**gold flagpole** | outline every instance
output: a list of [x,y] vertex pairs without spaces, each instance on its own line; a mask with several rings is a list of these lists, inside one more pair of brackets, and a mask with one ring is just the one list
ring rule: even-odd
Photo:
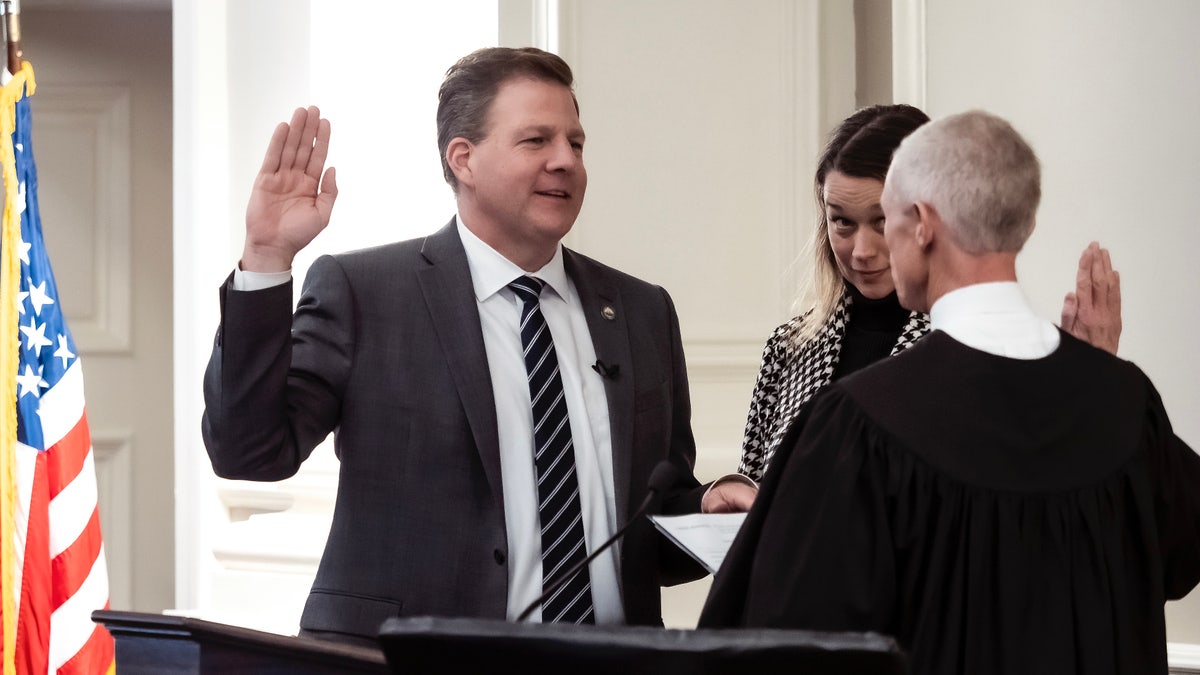
[[[2,630],[0,669],[3,675],[16,675],[16,647],[18,589],[14,589],[16,557],[14,536],[17,506],[15,466],[16,421],[15,416],[15,387],[7,386],[15,371],[18,346],[7,334],[15,338],[12,325],[15,313],[10,307],[0,309],[0,363],[0,375],[5,381],[0,384],[0,457],[0,483],[4,488],[0,504],[0,554],[2,573],[0,607]],[[6,48],[6,70],[0,104],[0,155],[3,159],[4,200],[3,205],[3,226],[0,230],[0,296],[2,304],[16,292],[19,263],[16,253],[16,246],[19,240],[19,215],[13,207],[17,198],[15,165],[11,137],[15,121],[15,105],[25,86],[25,82],[10,82],[22,69],[17,0],[4,0],[0,3]]]
[[[0,617],[2,625],[2,639],[0,643],[0,665],[3,675],[16,675],[16,659],[17,605],[20,595],[15,587],[17,559],[14,537],[18,507],[15,446],[15,389],[0,381],[0,485],[4,494],[0,498],[0,569],[2,573],[0,584],[3,596],[0,600]],[[15,181],[15,165],[10,174],[8,162],[2,161],[4,190],[3,225],[0,229],[0,298],[11,298],[12,288],[19,271],[19,264],[14,257],[15,233],[19,238],[19,224],[15,231],[10,218],[9,206],[15,197],[15,191],[9,191],[10,184]],[[0,338],[0,376],[7,380],[16,368],[17,347]],[[4,95],[0,112],[0,137],[5,129],[11,133],[10,117],[15,118],[14,112],[7,109],[8,96]],[[10,326],[12,311],[0,307],[0,333],[5,333]],[[0,138],[0,155],[6,160],[10,153],[11,136]],[[7,25],[8,2],[3,2],[0,6],[4,18],[3,25],[7,47]],[[13,73],[7,71],[7,60],[6,71],[0,74],[5,85],[10,81]],[[14,407],[14,416],[7,415],[7,407]],[[9,89],[5,86],[3,92],[7,94]]]
[[6,38],[6,59],[8,72],[14,75],[21,70],[23,54],[20,45],[20,28],[19,23],[20,5],[19,0],[3,0]]

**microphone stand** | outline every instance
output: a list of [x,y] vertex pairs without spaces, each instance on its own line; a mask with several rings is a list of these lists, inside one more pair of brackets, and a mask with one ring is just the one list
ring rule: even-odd
[[630,526],[642,516],[662,490],[673,482],[676,472],[674,467],[664,460],[653,470],[649,483],[649,493],[633,516],[615,533],[591,554],[574,564],[545,587],[540,595],[517,617],[516,622],[524,622],[534,609],[542,605],[545,600],[570,579],[582,568],[606,550],[626,532]]

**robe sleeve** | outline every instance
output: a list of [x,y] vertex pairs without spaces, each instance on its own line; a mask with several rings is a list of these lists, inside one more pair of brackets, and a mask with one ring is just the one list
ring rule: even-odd
[[716,578],[700,621],[701,627],[742,626],[890,632],[896,603],[896,574],[888,520],[885,440],[857,406],[839,387],[830,387],[805,406],[781,444],[765,478],[755,504]]
[[1151,478],[1155,486],[1155,508],[1161,556],[1163,562],[1164,596],[1170,600],[1178,599],[1188,594],[1200,581],[1200,457],[1174,433],[1159,394],[1147,380],[1150,391],[1147,408],[1147,427]]

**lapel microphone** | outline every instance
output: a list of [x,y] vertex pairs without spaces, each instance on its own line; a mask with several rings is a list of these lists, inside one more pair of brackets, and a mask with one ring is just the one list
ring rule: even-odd
[[654,501],[661,497],[664,492],[677,482],[679,475],[678,469],[668,460],[663,459],[654,467],[648,482],[648,494],[634,515],[615,533],[591,554],[573,565],[544,586],[543,593],[539,596],[517,617],[516,622],[525,621],[534,609],[540,606],[552,593],[569,580],[584,566],[606,550],[625,534],[629,527],[645,513]]
[[591,366],[593,370],[599,374],[602,378],[609,379],[615,379],[619,372],[619,365],[606,365],[602,360],[597,359],[596,363]]

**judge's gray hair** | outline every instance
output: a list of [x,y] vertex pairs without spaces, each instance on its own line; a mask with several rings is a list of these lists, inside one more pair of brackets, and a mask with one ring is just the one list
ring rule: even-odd
[[1007,121],[984,111],[970,111],[938,119],[923,126],[904,140],[894,156],[887,179],[892,196],[906,203],[925,202],[933,206],[950,228],[958,246],[968,253],[1019,252],[1034,228],[1036,212],[1040,201],[1040,164],[1032,148]]

